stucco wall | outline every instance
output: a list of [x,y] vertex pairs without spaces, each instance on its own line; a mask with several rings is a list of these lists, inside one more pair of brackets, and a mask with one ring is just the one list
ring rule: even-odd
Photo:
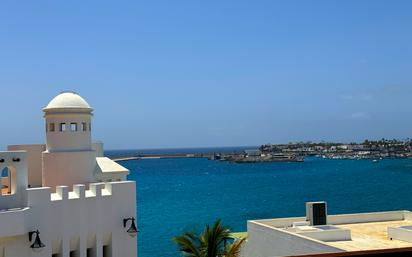
[[342,224],[352,224],[356,223],[375,222],[402,220],[406,217],[404,216],[407,215],[408,211],[390,211],[388,212],[365,213],[350,214],[338,215],[329,215],[328,218],[328,223],[337,225]]
[[248,240],[242,253],[242,257],[264,257],[287,256],[316,253],[339,252],[343,251],[340,249],[325,245],[315,240],[270,227],[270,226],[249,221],[247,225],[248,235]]
[[[79,257],[86,257],[86,248],[94,248],[95,257],[103,257],[103,245],[108,246],[109,252],[108,257],[137,257],[137,246],[136,239],[129,236],[122,224],[123,218],[136,217],[135,182],[123,181],[124,182],[100,183],[91,183],[87,191],[84,185],[75,185],[73,191],[69,192],[68,187],[62,186],[54,190],[50,188],[39,188],[27,189],[28,208],[23,210],[17,210],[13,212],[0,212],[0,250],[5,249],[6,257],[51,257],[53,253],[63,257],[70,257],[70,251],[75,251]],[[29,249],[28,231],[40,230],[40,238],[46,246],[39,254]],[[55,190],[58,193],[50,193]],[[10,224],[17,224],[11,227]]]
[[42,152],[46,150],[46,144],[34,144],[32,145],[12,145],[8,146],[8,151],[16,151],[23,150],[27,152],[27,157],[28,177],[28,185],[31,187],[42,187]]
[[[11,186],[10,184],[12,195],[2,195],[0,190],[0,210],[8,209],[13,208],[26,207],[26,195],[25,191],[27,187],[27,153],[22,151],[9,151],[7,152],[0,152],[0,158],[3,162],[0,163],[0,172],[6,167],[10,168],[9,169],[9,177],[11,174]],[[0,228],[1,231],[1,225]]]
[[[55,123],[55,130],[51,132],[49,128],[46,134],[46,140],[47,150],[51,152],[56,151],[62,151],[85,150],[91,150],[92,146],[91,139],[91,132],[89,128],[91,121],[91,114],[73,113],[64,113],[60,114],[49,114],[45,115],[46,121],[48,128],[50,123]],[[70,131],[70,123],[77,123],[78,129],[77,131]],[[60,123],[66,123],[66,131],[59,131]],[[83,131],[81,128],[82,121],[87,124],[87,130]]]
[[96,151],[96,157],[102,157],[104,156],[103,143],[104,142],[96,142],[92,144],[92,149]]
[[[391,211],[385,212],[365,213],[346,214],[334,215],[328,215],[328,224],[332,225],[347,224],[383,221],[391,221],[407,219],[412,219],[412,212],[403,210],[401,211]],[[306,217],[293,217],[289,218],[266,219],[262,220],[255,220],[255,222],[279,228],[288,227],[292,226],[293,222],[299,222],[306,221]]]
[[72,185],[82,183],[88,183],[95,182],[94,173],[96,165],[96,155],[95,151],[77,151],[75,152],[43,152],[43,175],[42,173],[43,186],[54,187],[60,185]]

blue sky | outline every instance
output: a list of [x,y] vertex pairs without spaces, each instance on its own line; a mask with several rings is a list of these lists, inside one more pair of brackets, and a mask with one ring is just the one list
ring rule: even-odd
[[278,1],[272,0],[250,1],[191,1],[187,0],[119,1],[6,1],[0,2],[0,95],[3,106],[1,110],[0,145],[27,143],[40,143],[44,141],[44,128],[41,109],[59,92],[65,90],[76,90],[95,108],[94,127],[94,140],[103,140],[109,149],[254,145],[304,140],[359,141],[368,138],[412,138],[412,26],[412,1]]

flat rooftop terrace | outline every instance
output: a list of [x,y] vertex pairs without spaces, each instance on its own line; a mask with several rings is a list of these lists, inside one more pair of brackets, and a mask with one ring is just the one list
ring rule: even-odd
[[[395,211],[391,212],[384,212],[334,215],[328,215],[328,221],[326,226],[301,226],[294,226],[294,223],[301,223],[306,221],[306,217],[286,218],[250,221],[251,223],[273,229],[273,230],[279,237],[279,233],[284,233],[284,237],[288,238],[292,237],[303,239],[326,246],[329,246],[340,249],[346,252],[357,251],[365,251],[404,248],[412,248],[412,213],[408,211]],[[388,235],[388,228],[408,227],[407,236],[403,235],[401,240]]]

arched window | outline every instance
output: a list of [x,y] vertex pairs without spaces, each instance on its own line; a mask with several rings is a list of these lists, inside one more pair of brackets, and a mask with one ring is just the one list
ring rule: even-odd
[[7,177],[8,175],[8,168],[7,167],[3,169],[1,173],[1,177]]
[[0,173],[0,185],[1,195],[11,195],[15,193],[16,187],[16,178],[14,177],[15,175],[12,168],[6,167],[2,169]]
[[82,126],[81,124],[82,128],[81,127],[82,131],[87,131],[87,123],[86,122],[82,122]]
[[54,123],[50,123],[49,126],[49,130],[50,132],[54,132],[55,130],[55,124]]

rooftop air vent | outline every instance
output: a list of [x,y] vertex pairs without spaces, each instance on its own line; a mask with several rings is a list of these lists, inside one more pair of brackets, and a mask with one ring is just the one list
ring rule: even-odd
[[327,206],[326,202],[310,202],[306,203],[306,218],[309,222],[311,226],[315,226],[326,225],[327,223]]

